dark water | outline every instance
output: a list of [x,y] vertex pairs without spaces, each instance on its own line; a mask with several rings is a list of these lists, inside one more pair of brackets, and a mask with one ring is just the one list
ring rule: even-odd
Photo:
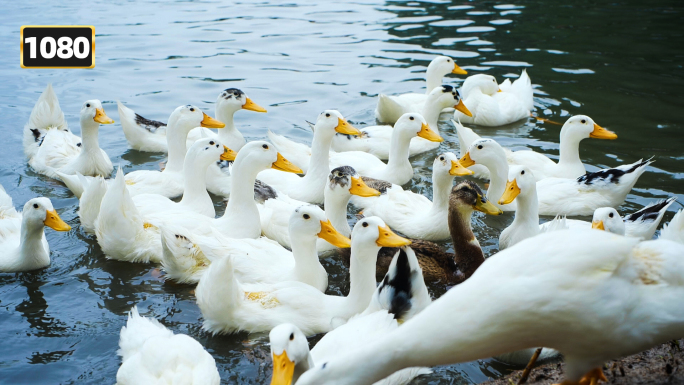
[[[0,17],[0,105],[3,142],[0,154],[0,181],[18,206],[35,196],[48,196],[64,219],[75,228],[67,234],[46,230],[52,251],[52,266],[38,272],[0,275],[0,383],[113,383],[119,360],[115,353],[126,311],[136,303],[144,314],[155,317],[176,332],[187,333],[198,339],[215,357],[225,383],[269,383],[270,361],[266,337],[245,335],[210,337],[200,331],[201,317],[190,288],[162,283],[154,266],[107,261],[96,242],[78,228],[77,201],[63,185],[34,173],[26,166],[21,144],[21,131],[40,92],[52,81],[70,126],[78,132],[78,112],[83,100],[101,98],[108,115],[118,121],[115,103],[118,99],[150,118],[165,120],[176,105],[192,103],[213,114],[214,99],[223,88],[239,87],[270,113],[238,112],[236,123],[248,139],[264,138],[268,128],[306,142],[312,138],[304,120],[313,119],[322,109],[337,108],[358,126],[374,123],[373,111],[378,93],[397,93],[422,90],[425,67],[436,54],[449,55],[471,73],[486,72],[501,80],[526,68],[537,88],[535,102],[538,115],[562,122],[567,116],[583,113],[619,134],[617,141],[585,140],[580,154],[591,170],[655,155],[657,162],[642,176],[620,211],[626,214],[655,199],[675,195],[684,202],[682,162],[684,70],[683,3],[630,1],[516,2],[376,1],[222,2],[134,2],[93,0],[59,3],[53,1],[5,2]],[[93,70],[28,70],[19,68],[19,27],[31,24],[81,24],[97,26],[97,63]],[[513,148],[530,147],[557,157],[559,127],[531,121],[512,127],[477,130]],[[128,169],[155,168],[163,156],[129,151],[119,124],[101,128],[100,143],[115,163]],[[482,382],[509,369],[489,359],[484,361],[438,368],[434,374],[415,383],[445,384]],[[489,255],[495,253],[498,234],[512,219],[512,215],[476,220],[476,234]],[[417,173],[410,188],[431,195],[430,168],[436,152],[415,158]],[[338,260],[326,260],[334,292],[345,292],[346,272]],[[446,139],[440,150],[458,149],[456,134],[446,123],[440,127]],[[666,216],[667,221],[681,205],[677,202]],[[447,83],[458,84],[463,80],[450,75]]]

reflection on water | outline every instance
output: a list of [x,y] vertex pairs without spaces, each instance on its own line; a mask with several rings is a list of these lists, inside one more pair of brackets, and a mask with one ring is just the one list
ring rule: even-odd
[[[112,383],[119,363],[115,353],[126,311],[134,304],[175,331],[195,336],[216,358],[224,383],[268,384],[270,361],[266,335],[210,336],[201,332],[201,317],[190,287],[163,283],[155,267],[106,260],[95,240],[78,229],[77,200],[62,184],[33,173],[25,164],[21,146],[21,130],[40,92],[52,81],[70,126],[78,133],[78,111],[83,100],[98,98],[115,121],[117,99],[149,118],[166,121],[175,106],[191,103],[212,114],[217,93],[227,87],[240,87],[257,103],[268,107],[268,114],[236,113],[236,123],[248,139],[264,138],[269,129],[308,143],[312,135],[304,120],[310,120],[322,109],[337,108],[356,125],[373,124],[376,95],[424,91],[425,67],[436,54],[450,55],[471,74],[485,72],[503,80],[527,69],[535,86],[535,105],[538,116],[560,122],[574,114],[583,113],[619,134],[618,141],[585,140],[580,154],[591,170],[656,155],[657,163],[641,179],[620,210],[627,213],[655,199],[675,195],[684,202],[680,149],[674,145],[682,128],[680,91],[684,86],[682,67],[684,37],[675,27],[684,14],[679,3],[649,7],[644,2],[619,0],[608,4],[529,1],[515,2],[404,1],[276,2],[140,2],[120,4],[95,0],[58,3],[43,1],[5,3],[0,30],[9,38],[0,40],[2,129],[7,142],[1,154],[0,181],[19,207],[31,197],[46,195],[74,230],[66,234],[48,230],[53,265],[39,272],[0,275],[0,320],[7,349],[0,351],[0,378],[9,383],[25,383],[47,378],[53,383]],[[45,24],[91,24],[97,26],[97,62],[94,70],[23,70],[17,66],[19,23],[36,23]],[[533,148],[557,159],[559,126],[528,120],[507,127],[474,129],[514,149]],[[415,383],[446,384],[480,382],[512,369],[490,359],[471,363],[441,367]],[[164,156],[128,150],[119,124],[100,130],[100,144],[123,169],[157,169]],[[407,187],[431,197],[431,163],[438,152],[459,151],[455,130],[445,121],[439,125],[445,140],[438,150],[412,158],[417,175]],[[475,214],[474,231],[488,256],[496,254],[498,233],[510,223],[513,216],[485,217]],[[330,275],[330,293],[345,294],[348,290],[348,272],[335,256],[323,260]],[[464,79],[450,74],[445,81],[458,86]],[[449,288],[438,285],[430,288],[436,297]],[[214,197],[218,213],[224,212],[220,198]],[[355,210],[350,209],[349,221],[356,222]]]

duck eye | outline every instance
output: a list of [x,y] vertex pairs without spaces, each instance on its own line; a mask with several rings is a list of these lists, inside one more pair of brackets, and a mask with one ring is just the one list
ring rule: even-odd
[[612,214],[611,212],[609,215],[610,218],[613,218],[614,216],[613,212]]
[[36,210],[37,209],[39,208],[39,205],[34,203],[33,206]]
[[449,59],[447,59],[447,62],[451,62],[451,60]]
[[477,149],[478,148],[479,149],[483,149],[483,146],[482,145],[478,145]]
[[586,120],[582,119],[584,120],[581,120],[582,125],[583,124],[586,124]]
[[269,148],[267,144],[263,144],[262,146],[264,149],[268,149]]
[[213,145],[216,143],[214,141],[209,141],[211,142],[208,144]]
[[330,113],[326,113],[326,117],[330,117]]
[[303,218],[308,220],[310,217],[308,214],[304,214],[303,217]]
[[88,103],[87,105],[86,103],[86,107],[90,107],[92,106]]
[[289,338],[291,341],[294,340],[294,335],[295,334],[291,333]]
[[368,227],[368,223],[367,222],[363,222],[362,225],[364,227]]
[[414,117],[412,116],[408,119],[413,120],[414,120]]
[[525,173],[524,169],[522,172],[521,170],[521,175],[524,175]]
[[193,112],[196,110],[194,108],[190,108],[190,111]]
[[444,161],[444,157],[442,155],[439,159],[442,161]]

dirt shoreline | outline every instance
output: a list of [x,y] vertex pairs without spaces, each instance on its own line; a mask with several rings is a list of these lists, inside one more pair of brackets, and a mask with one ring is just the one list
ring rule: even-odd
[[[684,384],[684,338],[675,342],[669,342],[640,353],[620,359],[607,362],[602,369],[610,384],[627,384],[631,385],[644,384]],[[526,384],[544,385],[558,383],[563,380],[564,362],[555,362],[538,366],[533,369]],[[511,373],[499,379],[488,381],[482,384],[493,385],[507,385],[516,384],[522,373],[522,369]]]

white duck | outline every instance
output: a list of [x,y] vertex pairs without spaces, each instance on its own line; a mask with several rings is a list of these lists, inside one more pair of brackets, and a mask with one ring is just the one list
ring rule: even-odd
[[[267,112],[264,108],[256,104],[242,91],[236,88],[227,88],[218,95],[215,107],[215,115],[217,120],[225,124],[224,128],[217,133],[198,126],[189,132],[186,143],[188,148],[203,135],[219,140],[225,145],[235,151],[239,151],[245,143],[244,137],[234,125],[234,113],[242,109],[260,112]],[[167,143],[167,124],[154,120],[146,119],[121,103],[117,102],[120,119],[124,134],[131,148],[139,151],[156,152],[168,152],[169,147]]]
[[[379,196],[380,192],[368,186],[351,166],[342,166],[334,169],[330,172],[324,193],[324,206],[326,215],[330,220],[336,230],[348,238],[352,234],[347,219],[347,205],[352,195],[362,197]],[[289,218],[292,212],[305,203],[288,197],[284,194],[277,194],[274,190],[274,196],[265,197],[264,202],[258,205],[261,221],[262,233],[267,237],[276,241],[285,247],[292,248],[292,244],[288,227]],[[337,247],[322,239],[317,242],[318,253],[337,249]]]
[[[393,127],[386,125],[370,126],[361,129],[362,134],[358,136],[352,136],[337,134],[332,143],[332,149],[337,152],[352,151],[360,151],[367,152],[383,160],[387,160],[390,155],[391,142]],[[428,94],[427,99],[420,112],[430,128],[439,134],[438,122],[441,111],[446,107],[452,107],[466,114],[470,114],[459,93],[456,89],[448,85],[443,85],[435,88]],[[409,147],[409,157],[435,149],[439,146],[439,142],[431,141],[422,137],[412,138]]]
[[308,205],[298,208],[292,212],[289,218],[289,232],[294,240],[291,252],[270,239],[263,237],[256,239],[230,239],[218,233],[208,237],[196,236],[191,239],[184,235],[182,230],[166,227],[162,231],[162,243],[164,250],[162,262],[167,278],[183,283],[197,283],[211,261],[223,258],[233,258],[234,274],[241,283],[262,283],[273,284],[285,281],[298,281],[310,285],[324,293],[328,288],[328,274],[320,263],[315,245],[318,239],[323,239],[338,247],[347,248],[351,246],[350,240],[335,229],[325,214],[318,206]]
[[98,138],[98,132],[100,124],[110,124],[114,122],[105,113],[100,100],[89,100],[84,103],[80,113],[82,139],[80,143],[75,143],[74,136],[71,132],[58,129],[49,129],[44,135],[34,156],[29,159],[29,165],[38,173],[54,178],[59,178],[57,172],[74,176],[77,172],[83,175],[93,176],[97,175],[108,176],[113,170],[112,164],[106,152],[99,147]]
[[665,224],[661,230],[660,235],[658,239],[665,239],[684,244],[684,210],[679,210],[672,219],[669,224]]
[[118,354],[123,360],[116,376],[117,385],[161,384],[199,384],[216,385],[220,384],[220,378],[214,358],[203,347],[198,341],[185,334],[175,334],[155,319],[140,316],[135,305],[128,315],[127,325],[121,328]]
[[[558,178],[546,178],[536,183],[540,215],[592,215],[595,209],[601,207],[616,207],[623,203],[627,195],[646,168],[653,160],[640,160],[632,164],[625,165],[586,174],[576,179]],[[480,139],[472,144],[467,152],[460,160],[461,166],[468,167],[474,164],[481,164],[487,167],[491,176],[490,184],[486,196],[493,202],[499,202],[506,188],[509,169],[504,150],[497,142],[491,139]],[[510,204],[497,204],[503,211],[514,211],[517,205],[514,200]]]
[[237,155],[232,171],[233,184],[230,198],[223,216],[215,219],[186,210],[172,210],[158,211],[153,208],[136,206],[128,191],[121,168],[103,198],[99,215],[95,223],[95,227],[97,239],[104,253],[110,258],[132,262],[160,262],[162,255],[162,247],[160,237],[160,226],[170,224],[181,226],[187,230],[189,234],[213,234],[214,228],[226,236],[234,238],[258,238],[261,233],[258,210],[254,201],[254,182],[258,172],[269,167],[276,167],[285,170],[293,167],[288,161],[281,157],[268,142],[256,141],[247,144]]
[[375,112],[375,116],[378,121],[393,124],[405,113],[410,112],[420,112],[430,92],[443,83],[443,77],[450,73],[464,75],[468,72],[459,67],[454,60],[446,56],[438,56],[428,65],[426,73],[426,90],[424,94],[414,93],[410,93],[393,96],[381,94],[378,97],[378,103]]
[[229,257],[213,261],[202,277],[196,289],[197,302],[204,318],[203,329],[214,334],[219,333],[230,333],[239,331],[256,332],[268,331],[279,324],[286,322],[295,323],[307,336],[329,331],[346,322],[350,317],[363,311],[369,304],[376,287],[375,274],[375,266],[378,252],[382,246],[395,247],[409,244],[409,241],[396,235],[378,217],[370,217],[357,222],[352,233],[352,251],[350,273],[350,291],[347,297],[325,295],[312,286],[293,281],[270,285],[266,284],[243,284],[236,279],[233,266],[233,258]]
[[[585,115],[577,115],[568,119],[563,126],[560,133],[560,140],[559,163],[555,162],[543,154],[533,151],[511,151],[505,148],[506,157],[509,165],[525,165],[534,173],[537,181],[548,177],[569,178],[576,178],[586,173],[586,169],[579,156],[579,145],[582,140],[587,138],[606,139],[617,139],[617,135],[596,124],[591,118]],[[472,129],[465,127],[453,120],[452,121],[457,130],[460,147],[464,151],[475,141],[481,139]],[[484,166],[479,165],[472,168],[478,178],[489,178],[489,174]]]
[[621,218],[618,212],[613,207],[605,207],[596,210],[591,223],[575,220],[569,221],[571,226],[575,224],[585,227],[591,226],[593,228],[631,237],[637,237],[646,240],[652,239],[664,215],[669,207],[676,200],[676,196],[667,199],[652,203],[648,205],[640,210]]
[[72,145],[75,146],[81,143],[81,138],[72,134],[68,128],[68,124],[65,118],[51,84],[48,84],[33,108],[28,121],[23,128],[23,144],[25,156],[29,159],[33,158],[41,145],[46,134],[49,130],[54,129],[60,130],[70,134],[65,137],[69,138]]
[[[456,156],[451,151],[440,155],[433,161],[433,200],[431,201],[426,197],[408,190],[402,190],[399,186],[394,186],[381,196],[374,199],[371,205],[364,208],[363,215],[372,216],[379,216],[392,228],[410,238],[437,241],[447,240],[451,238],[448,223],[449,197],[455,176],[465,176],[473,173],[461,166]],[[492,209],[486,213],[497,215],[503,213],[490,203],[485,209]]]
[[565,358],[565,385],[594,382],[603,376],[601,367],[605,361],[633,354],[684,335],[684,306],[674,306],[684,295],[684,248],[669,239],[641,242],[637,239],[592,230],[561,230],[527,239],[485,261],[470,279],[450,290],[413,318],[373,343],[339,355],[301,375],[296,385],[362,385],[371,384],[402,368],[410,367],[443,365],[482,359],[505,352],[538,346],[548,346],[561,352]]
[[529,118],[530,112],[534,107],[533,102],[533,91],[530,78],[524,69],[519,78],[512,83],[507,78],[501,85],[497,84],[496,79],[490,75],[479,74],[468,77],[463,84],[461,89],[464,101],[473,116],[469,116],[459,111],[454,112],[454,118],[462,122],[486,126],[500,126]]
[[[310,155],[305,159],[304,163],[308,162],[309,166],[305,176],[301,177],[272,170],[266,170],[258,175],[259,179],[283,193],[294,199],[309,203],[320,204],[324,202],[324,190],[326,183],[326,179],[330,171],[329,155],[331,142],[336,132],[351,135],[357,135],[361,133],[346,121],[340,112],[333,110],[326,110],[319,115],[316,122]],[[291,159],[292,155],[302,161],[301,151],[305,146],[286,139],[269,131],[269,136],[278,150],[294,164],[301,168],[296,159]]]
[[4,188],[0,187],[0,273],[29,271],[42,268],[50,265],[50,253],[49,246],[44,234],[44,225],[58,231],[67,231],[72,228],[62,220],[54,209],[50,200],[44,197],[34,198],[28,201],[24,206],[23,210],[20,214],[14,209],[11,198],[6,194]]

